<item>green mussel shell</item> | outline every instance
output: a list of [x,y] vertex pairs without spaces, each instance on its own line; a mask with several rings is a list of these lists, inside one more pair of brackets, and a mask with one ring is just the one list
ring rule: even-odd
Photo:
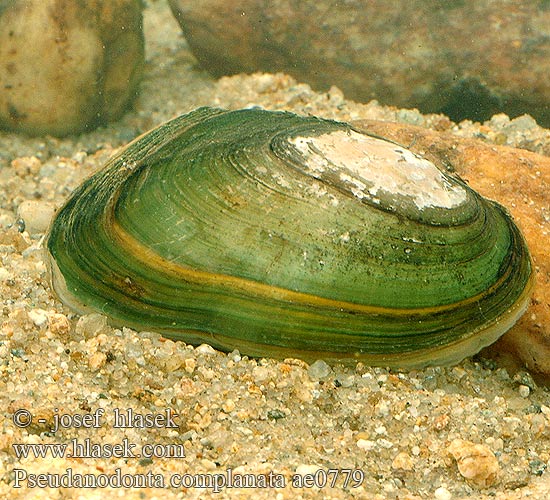
[[224,350],[238,349],[246,355],[335,360],[359,360],[371,364],[405,368],[452,363],[478,351],[510,328],[527,307],[532,281],[531,263],[525,240],[504,208],[482,197],[443,168],[393,142],[357,131],[350,124],[257,109],[233,111],[202,108],[166,123],[135,140],[75,192],[54,219],[47,242],[53,286],[60,298],[79,312],[98,311],[112,318],[113,323],[161,333],[194,344],[205,342]]

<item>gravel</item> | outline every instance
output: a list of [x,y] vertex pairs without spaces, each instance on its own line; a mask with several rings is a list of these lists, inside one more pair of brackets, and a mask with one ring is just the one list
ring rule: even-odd
[[[550,497],[550,393],[524,372],[512,377],[502,368],[482,358],[468,359],[455,367],[430,368],[403,373],[364,366],[328,365],[321,360],[309,365],[299,360],[250,359],[236,351],[223,354],[206,345],[195,347],[162,338],[156,333],[111,328],[105,317],[95,314],[78,317],[55,299],[49,287],[41,241],[53,207],[58,207],[83,179],[101,167],[110,155],[132,138],[165,120],[204,104],[232,108],[255,105],[346,120],[372,118],[404,122],[549,154],[550,134],[526,115],[512,120],[500,114],[483,124],[467,122],[453,124],[447,117],[348,101],[336,87],[320,94],[284,75],[241,75],[214,81],[198,68],[164,2],[152,2],[146,9],[147,66],[140,99],[121,121],[82,136],[61,139],[0,134],[0,282],[3,312],[0,333],[0,394],[3,416],[0,438],[0,496],[7,498],[164,498],[269,498],[458,499],[467,497],[509,499]],[[38,457],[17,458],[17,444],[67,444],[69,452],[88,443],[90,453],[85,457]],[[77,481],[86,474],[112,483],[107,488],[44,489],[42,482]],[[130,427],[115,427],[115,417],[133,417]],[[117,483],[143,480],[144,487],[127,489]],[[246,479],[261,486],[257,489],[236,487]],[[30,474],[35,475],[36,488],[28,489]],[[185,486],[170,487],[170,479]],[[113,452],[127,447],[125,456]],[[177,458],[155,456],[170,453]]]

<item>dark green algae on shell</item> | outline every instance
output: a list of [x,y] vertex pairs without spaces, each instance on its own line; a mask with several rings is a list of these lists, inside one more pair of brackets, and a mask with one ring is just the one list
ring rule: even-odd
[[341,361],[360,360],[369,364],[408,368],[456,362],[489,344],[511,327],[527,307],[532,281],[530,257],[523,237],[503,207],[474,193],[461,179],[395,143],[354,130],[350,124],[257,109],[230,111],[204,107],[166,123],[133,141],[101,170],[77,189],[55,218],[46,243],[53,286],[61,300],[81,313],[97,311],[109,316],[115,324],[153,331],[194,344],[205,342],[224,350],[238,349],[248,355]]

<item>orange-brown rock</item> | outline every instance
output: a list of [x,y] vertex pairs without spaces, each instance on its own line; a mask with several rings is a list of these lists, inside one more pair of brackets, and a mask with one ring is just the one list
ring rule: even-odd
[[534,263],[536,283],[530,307],[514,327],[485,352],[501,359],[514,369],[525,367],[550,382],[550,158],[520,149],[489,145],[479,140],[460,138],[448,132],[437,132],[419,127],[379,121],[363,120],[353,123],[357,127],[390,138],[429,158],[436,158],[455,169],[457,174],[482,195],[498,202],[507,208],[525,235]]

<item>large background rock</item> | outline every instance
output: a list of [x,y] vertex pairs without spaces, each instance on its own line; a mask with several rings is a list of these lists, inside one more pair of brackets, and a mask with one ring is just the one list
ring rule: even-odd
[[347,98],[363,101],[378,99],[383,103],[406,107],[417,107],[423,112],[443,112],[456,121],[466,117],[478,120],[486,119],[499,110],[513,116],[529,112],[541,123],[550,125],[550,5],[545,1],[519,2],[511,0],[466,0],[456,1],[418,0],[390,2],[382,0],[335,2],[331,0],[244,0],[240,2],[221,0],[170,0],[170,4],[197,59],[214,75],[259,71],[284,71],[320,90],[335,85],[343,90]]

